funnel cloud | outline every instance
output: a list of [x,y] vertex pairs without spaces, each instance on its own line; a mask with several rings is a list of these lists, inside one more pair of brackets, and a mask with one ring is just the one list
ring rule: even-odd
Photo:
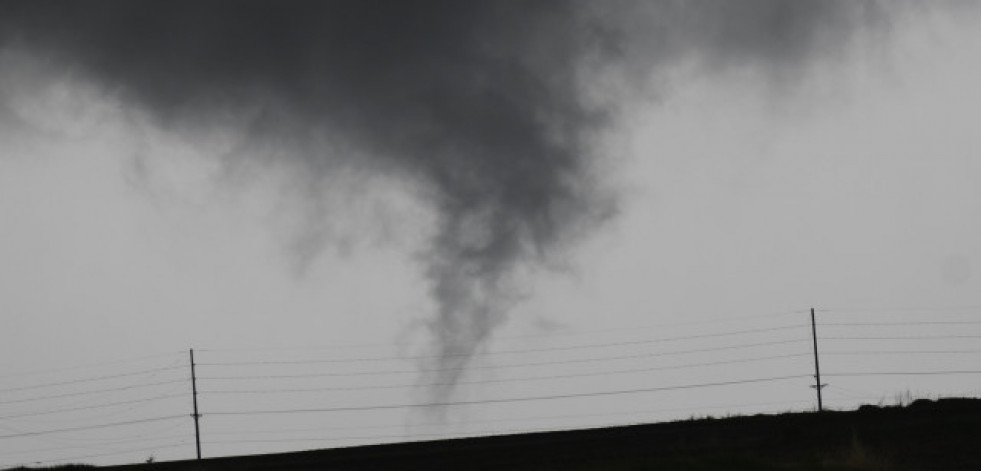
[[[435,229],[422,258],[436,310],[430,322],[436,357],[433,397],[447,400],[461,371],[502,322],[523,289],[514,285],[517,273],[545,267],[568,247],[615,213],[615,195],[603,190],[598,137],[616,122],[620,100],[650,93],[651,78],[680,64],[694,64],[699,74],[746,67],[777,83],[794,83],[823,60],[847,50],[859,32],[886,24],[888,16],[878,2],[810,0],[577,2],[553,0],[511,1],[401,0],[385,1],[119,0],[85,1],[9,0],[0,4],[0,46],[46,60],[54,69],[92,83],[181,135],[235,124],[260,148],[282,147],[268,157],[269,161],[284,160],[316,182],[341,169],[383,174],[410,182],[436,213]],[[597,78],[604,77],[627,87],[606,94]]]

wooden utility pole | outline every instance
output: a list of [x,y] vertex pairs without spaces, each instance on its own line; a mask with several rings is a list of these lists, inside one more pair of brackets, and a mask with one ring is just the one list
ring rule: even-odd
[[818,411],[823,412],[822,393],[822,389],[827,385],[821,383],[818,348],[816,330],[815,311],[813,307],[810,310],[812,329],[813,346],[815,370],[815,385],[811,386],[812,388],[816,389],[817,397]]
[[198,412],[196,382],[195,366],[193,349],[190,349],[190,358],[192,382],[193,406],[193,412],[192,417],[194,418],[195,430],[195,436],[197,459],[201,461],[201,451],[200,436],[199,421],[200,415]]

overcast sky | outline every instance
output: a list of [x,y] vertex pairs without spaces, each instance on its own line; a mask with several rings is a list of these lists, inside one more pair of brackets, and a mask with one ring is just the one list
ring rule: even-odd
[[[187,349],[195,348],[202,363],[405,357],[385,364],[343,363],[330,372],[406,371],[349,386],[405,385],[344,396],[202,396],[208,412],[465,401],[586,393],[802,375],[800,379],[733,389],[706,388],[661,395],[599,396],[495,406],[466,405],[315,416],[237,416],[205,415],[205,430],[229,432],[266,427],[265,443],[211,445],[211,455],[311,448],[402,438],[495,431],[487,419],[514,419],[499,430],[655,420],[732,411],[813,408],[808,308],[824,323],[899,323],[876,331],[828,327],[829,336],[925,336],[937,338],[875,343],[829,339],[828,372],[970,369],[978,355],[849,357],[844,352],[978,348],[981,301],[981,132],[981,10],[969,2],[753,1],[668,2],[325,2],[314,5],[252,2],[2,2],[0,13],[0,390],[170,366],[182,380]],[[567,382],[479,383],[503,378],[651,367],[650,358],[635,364],[569,364],[516,373],[506,365],[785,341],[788,348],[732,353],[722,350],[676,361],[664,374],[586,376]],[[979,394],[974,376],[831,378],[828,397],[842,408],[907,391],[929,394]],[[169,448],[94,445],[53,456],[70,439],[0,437],[0,465],[103,453],[89,462],[140,460],[155,452],[159,459],[190,458],[185,437]],[[0,421],[0,435],[112,422],[98,413],[69,419],[36,416]],[[279,365],[201,366],[203,376],[322,373],[323,364]],[[367,427],[338,442],[296,441],[275,429],[300,429],[317,438],[323,424]],[[188,396],[144,412],[185,417],[171,426],[186,436]],[[65,407],[66,403],[1,403],[3,417]],[[639,342],[742,331],[763,330],[745,338],[711,337],[671,344]],[[213,390],[269,388],[258,379],[201,386]],[[678,365],[735,359],[745,362],[719,370],[685,369]],[[551,350],[496,358],[493,351]],[[575,414],[570,422],[526,419]],[[84,383],[53,392],[86,392]],[[112,417],[141,419],[141,409]],[[562,350],[585,344],[604,344],[598,349]],[[10,454],[23,449],[47,450],[30,456]],[[89,396],[67,405],[99,404]]]

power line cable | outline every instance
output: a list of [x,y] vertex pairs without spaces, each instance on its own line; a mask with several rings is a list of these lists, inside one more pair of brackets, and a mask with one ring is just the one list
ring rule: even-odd
[[629,341],[612,342],[555,347],[486,352],[458,353],[404,356],[366,357],[338,359],[267,361],[202,362],[196,364],[203,366],[244,366],[267,365],[297,365],[310,364],[367,362],[399,360],[419,360],[454,357],[480,357],[507,354],[519,354],[599,348],[621,347],[631,345],[643,345],[657,343],[709,338],[713,338],[767,332],[781,331],[808,327],[801,324],[797,325],[754,329],[707,334]]
[[228,445],[235,444],[280,443],[301,442],[332,442],[358,440],[397,440],[401,442],[414,441],[437,438],[472,438],[530,433],[552,431],[569,430],[553,427],[537,427],[533,428],[524,428],[478,431],[466,433],[450,432],[410,433],[397,434],[336,437],[319,437],[311,438],[301,437],[295,438],[220,440],[208,442],[210,444]]
[[715,366],[799,357],[809,357],[811,353],[801,353],[797,354],[778,355],[712,362],[691,363],[687,364],[614,370],[588,373],[576,373],[556,375],[543,375],[512,378],[430,383],[417,384],[413,383],[405,383],[388,385],[366,386],[271,389],[251,390],[224,390],[198,391],[203,395],[240,394],[270,394],[304,392],[345,391],[349,391],[441,386],[472,384],[484,384],[531,381],[614,375],[619,374],[701,367]]
[[152,387],[163,385],[190,382],[189,378],[172,380],[141,384],[120,386],[116,387],[85,391],[42,396],[38,396],[20,399],[0,401],[0,405],[33,402],[46,400],[82,396],[97,394]]
[[[410,440],[435,437],[460,438],[551,431],[580,430],[584,428],[596,428],[619,427],[638,424],[636,423],[609,422],[605,423],[581,425],[574,428],[558,426],[488,430],[477,431],[468,433],[447,432],[431,433],[409,433],[386,435],[367,435],[363,436],[299,438],[259,439],[229,440],[220,440],[208,442],[214,444],[274,443],[322,441],[326,442],[337,441],[362,440]],[[759,403],[750,405],[800,404],[811,402],[809,401],[786,401],[778,403]],[[484,423],[515,422],[513,420],[500,420],[480,421]],[[730,406],[717,406],[712,408],[719,409],[738,407],[745,407],[745,405],[732,405]],[[626,412],[621,414],[591,414],[585,416],[605,416],[626,415]],[[371,428],[395,428],[399,426],[379,426]],[[539,417],[533,420],[541,420],[548,419]],[[576,416],[560,417],[555,418],[568,418]],[[685,408],[676,410],[689,410]],[[470,424],[474,422],[466,422]]]
[[929,335],[907,336],[820,336],[818,340],[941,340],[964,339],[981,339],[981,335]]
[[885,355],[908,354],[972,354],[981,353],[981,350],[975,349],[968,349],[966,350],[874,350],[852,351],[830,351],[828,352],[822,351],[820,355]]
[[12,415],[0,416],[0,419],[8,419],[38,416],[95,409],[100,409],[130,404],[136,404],[157,401],[170,398],[181,397],[186,397],[188,394],[165,394],[147,398],[99,404],[86,406],[58,409],[47,410],[38,412],[20,413]]
[[640,329],[654,329],[668,327],[678,327],[711,324],[742,322],[747,320],[780,317],[785,317],[794,314],[805,314],[809,312],[808,310],[796,310],[792,311],[787,311],[773,312],[762,314],[755,314],[736,316],[729,316],[710,318],[694,321],[667,323],[649,324],[645,326],[640,326],[597,330],[592,332],[625,331],[634,331]]
[[[499,340],[509,340],[533,338],[550,338],[566,336],[578,336],[609,332],[646,330],[670,327],[678,327],[711,324],[738,322],[751,319],[758,319],[778,317],[809,312],[805,310],[787,311],[740,316],[730,316],[686,322],[651,324],[629,327],[592,330],[584,332],[552,333],[537,335],[523,335],[503,336],[495,337]],[[390,347],[392,343],[363,343],[359,344],[313,345],[305,347],[255,348],[198,349],[195,351],[215,353],[232,352],[291,351],[300,351],[346,349],[377,347]]]
[[58,373],[66,371],[76,372],[80,369],[89,368],[97,368],[122,364],[135,363],[151,359],[173,356],[177,356],[179,354],[183,355],[184,352],[172,352],[170,353],[165,353],[141,356],[128,358],[124,360],[119,360],[102,362],[76,365],[69,367],[63,367],[28,371],[24,372],[6,374],[0,377],[0,379],[5,379],[19,377],[43,375],[53,373]]
[[[145,397],[128,400],[119,400],[114,402],[102,404],[95,404],[87,400],[73,400],[61,405],[61,409],[29,413],[22,412],[12,417],[25,417],[47,415],[57,412],[76,411],[82,411],[87,409],[112,408],[111,410],[102,413],[100,417],[105,420],[123,417],[143,407],[143,403],[151,401],[162,400],[168,397],[172,398],[185,397],[184,393],[176,394],[177,388],[171,387],[154,397],[149,398]],[[76,423],[88,423],[92,417],[74,417],[62,415],[58,420],[62,426],[69,426]],[[62,438],[52,438],[53,441],[71,441],[71,438],[60,437]],[[175,384],[176,387],[182,384]],[[179,383],[187,383],[182,381]]]
[[878,376],[929,376],[954,375],[981,374],[981,370],[949,370],[945,371],[901,371],[879,372],[851,372],[827,374],[821,376],[836,377]]
[[532,338],[550,338],[564,336],[579,336],[619,332],[635,332],[645,330],[695,326],[709,324],[714,325],[737,322],[741,322],[752,319],[757,319],[778,317],[809,312],[805,310],[799,311],[785,311],[777,313],[706,319],[698,321],[693,321],[669,323],[663,323],[639,325],[631,327],[622,327],[603,329],[598,329],[581,332],[566,332],[532,335],[526,335],[504,336],[498,338],[502,340],[506,340]]
[[86,426],[66,428],[49,430],[0,435],[0,439],[18,438],[32,436],[37,436],[49,434],[100,429],[121,426],[133,425],[142,423],[155,422],[167,420],[184,419],[184,415],[178,416],[165,416],[141,419],[126,421]]
[[[38,440],[57,444],[63,447],[72,446],[97,447],[105,443],[124,443],[133,439],[142,439],[152,437],[157,437],[177,429],[186,427],[186,423],[174,422],[163,426],[140,428],[140,430],[127,433],[123,436],[98,434],[98,436],[56,436],[34,437],[33,440]],[[181,434],[181,436],[186,436],[186,434]]]
[[820,323],[819,327],[862,327],[879,326],[883,327],[904,326],[944,325],[981,325],[981,321],[915,321],[911,322],[865,322],[843,323],[839,322],[825,323]]
[[687,354],[752,348],[764,346],[783,345],[808,341],[808,339],[795,339],[747,344],[697,349],[603,357],[520,363],[497,365],[473,365],[458,367],[445,367],[376,371],[309,373],[305,374],[212,376],[203,376],[198,379],[209,381],[222,380],[288,379],[322,377],[378,376],[383,375],[428,372],[436,372],[525,367],[536,366],[552,366],[562,364],[593,363],[597,362],[632,359],[671,356]]
[[[635,418],[643,414],[685,411],[691,411],[693,407],[675,407],[677,408],[650,409],[603,413],[572,414],[539,416],[525,416],[517,418],[470,420],[460,423],[433,422],[419,423],[413,423],[411,427],[442,427],[450,425],[472,425],[501,423],[528,422],[548,420],[559,420],[622,417],[627,416]],[[327,431],[374,430],[400,428],[405,428],[405,423],[394,424],[363,426],[345,426],[271,430],[261,431],[250,430],[246,431],[239,430],[232,432],[210,432],[209,436],[243,436],[266,434],[279,434],[317,432]],[[811,400],[796,400],[792,401],[762,402],[703,406],[698,407],[698,410],[711,410],[766,406],[810,404]],[[645,422],[631,422],[635,423],[647,423]]]
[[840,307],[825,308],[821,312],[836,313],[872,313],[895,312],[909,312],[920,313],[943,312],[972,311],[981,310],[981,305],[966,305],[964,306],[945,306],[923,307],[872,307],[868,308]]
[[211,411],[208,415],[258,415],[353,411],[361,411],[391,409],[422,408],[519,402],[617,395],[715,387],[770,382],[792,379],[809,378],[809,375],[790,375],[784,376],[683,385],[666,387],[642,388],[622,390],[535,396],[461,401],[446,401],[426,403],[413,403],[361,406],[299,409],[236,411]]
[[140,371],[93,377],[71,380],[17,387],[12,388],[0,389],[0,393],[4,393],[39,389],[49,387],[60,386],[107,380],[108,379],[116,379],[126,377],[139,376],[159,372],[187,368],[183,366],[169,366],[167,367],[153,368]]

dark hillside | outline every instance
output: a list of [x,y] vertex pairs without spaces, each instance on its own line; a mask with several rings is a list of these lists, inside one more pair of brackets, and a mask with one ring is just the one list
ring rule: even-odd
[[721,419],[706,419],[610,428],[357,447],[307,452],[109,467],[113,471],[191,471],[424,470],[710,470],[981,470],[981,399],[943,399],[938,401],[920,400],[907,407],[864,407],[856,411],[752,416]]

